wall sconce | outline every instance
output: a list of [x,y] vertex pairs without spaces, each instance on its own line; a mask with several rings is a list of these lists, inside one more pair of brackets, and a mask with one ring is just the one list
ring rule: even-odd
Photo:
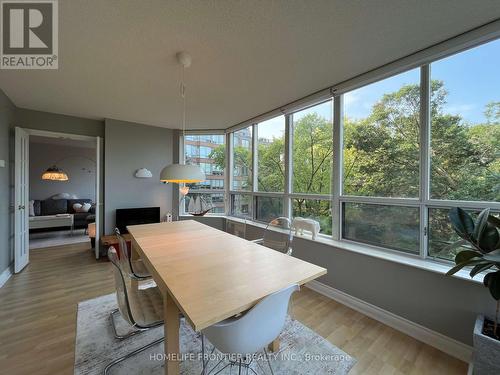
[[138,178],[152,178],[152,172],[145,168],[139,168],[135,173],[135,177]]

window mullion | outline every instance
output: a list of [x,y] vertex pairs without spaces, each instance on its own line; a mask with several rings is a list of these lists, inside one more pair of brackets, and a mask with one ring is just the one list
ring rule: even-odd
[[229,215],[231,211],[231,197],[229,193],[232,189],[233,179],[233,150],[234,146],[233,141],[233,133],[226,133],[226,146],[227,144],[226,150],[225,167],[226,169],[224,173],[226,177],[225,180],[225,209],[226,215]]
[[285,148],[284,153],[285,171],[284,192],[283,213],[285,217],[292,219],[293,212],[291,202],[290,195],[292,188],[293,154],[292,156],[293,151],[292,147],[293,143],[293,114],[285,115]]
[[336,240],[340,240],[341,234],[340,196],[342,193],[342,167],[343,145],[343,95],[334,96],[333,103],[333,152],[332,175],[332,237]]
[[430,65],[423,65],[420,70],[420,158],[420,190],[419,194],[420,208],[420,254],[421,258],[426,258],[428,253],[428,210],[427,206],[430,196],[430,98],[431,94],[430,89]]
[[[255,194],[258,190],[258,169],[257,171],[258,165],[258,125],[253,123],[252,128],[252,187],[251,191]],[[255,196],[252,200],[252,216],[255,221],[256,218],[256,200]]]

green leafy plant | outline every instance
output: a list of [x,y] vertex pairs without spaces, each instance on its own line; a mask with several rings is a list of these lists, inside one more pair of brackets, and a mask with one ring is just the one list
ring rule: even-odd
[[449,246],[453,248],[460,247],[466,248],[455,255],[455,266],[448,271],[446,275],[452,275],[467,266],[472,267],[470,274],[471,278],[484,271],[492,270],[485,275],[483,280],[484,286],[488,288],[491,295],[496,301],[496,312],[493,333],[498,338],[497,331],[499,310],[500,308],[500,236],[499,232],[500,224],[500,219],[490,214],[490,209],[483,210],[477,217],[475,221],[466,211],[460,208],[452,208],[449,213],[449,218],[455,231],[461,239]]

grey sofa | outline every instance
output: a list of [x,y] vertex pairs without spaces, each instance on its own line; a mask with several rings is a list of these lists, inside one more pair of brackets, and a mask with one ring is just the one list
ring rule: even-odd
[[[87,228],[87,217],[91,215],[95,215],[95,207],[92,203],[92,199],[52,199],[50,198],[45,200],[34,200],[34,212],[35,216],[44,216],[62,214],[68,213],[69,214],[73,214],[74,220],[74,228]],[[92,205],[89,212],[75,212],[72,206],[76,203],[91,203]]]

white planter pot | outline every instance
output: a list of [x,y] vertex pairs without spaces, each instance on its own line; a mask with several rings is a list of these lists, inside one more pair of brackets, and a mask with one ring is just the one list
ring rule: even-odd
[[484,321],[484,316],[479,315],[476,320],[473,337],[474,350],[473,359],[474,366],[473,367],[473,375],[485,375],[500,374],[500,341],[485,335],[482,332]]

